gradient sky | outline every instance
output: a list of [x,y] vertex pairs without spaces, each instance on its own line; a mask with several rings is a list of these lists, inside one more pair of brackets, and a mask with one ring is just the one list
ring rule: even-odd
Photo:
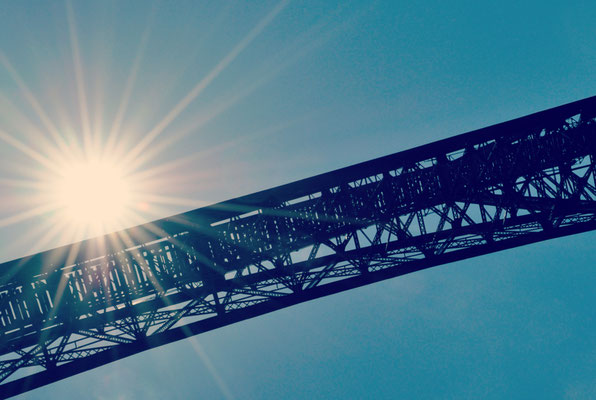
[[[128,98],[117,140],[126,150],[146,142],[139,171],[158,169],[150,190],[155,198],[144,210],[143,218],[155,219],[398,151],[596,94],[596,3],[587,1],[432,1],[270,1],[250,2],[148,1],[90,2],[2,1],[0,5],[0,130],[43,155],[45,141],[53,140],[33,103],[37,104],[67,143],[81,143],[86,123],[104,141],[127,92]],[[21,399],[191,399],[413,398],[426,399],[529,398],[552,399],[586,399],[596,397],[596,342],[594,256],[596,233],[587,233],[446,265],[292,307],[125,359],[22,395]],[[0,145],[0,262],[84,238],[84,233],[47,232],[48,214],[14,220],[36,203],[36,189],[22,183],[45,168],[5,140]],[[167,119],[168,124],[150,143],[144,137]],[[82,116],[82,88],[88,117]]]

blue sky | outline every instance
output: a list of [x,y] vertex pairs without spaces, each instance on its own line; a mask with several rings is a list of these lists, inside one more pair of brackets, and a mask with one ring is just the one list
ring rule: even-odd
[[[138,152],[146,157],[136,171],[159,170],[148,189],[155,198],[144,210],[143,218],[158,218],[398,151],[596,94],[595,6],[592,2],[354,1],[169,2],[3,2],[0,6],[0,130],[44,155],[44,141],[53,140],[31,101],[32,97],[68,144],[84,142],[85,125],[104,142],[127,92],[128,98],[116,139],[123,149],[134,149],[150,132],[159,132]],[[596,355],[593,258],[595,233],[587,233],[443,266],[303,304],[134,356],[23,395],[22,399],[69,398],[123,399],[200,398],[244,399],[273,398],[418,398],[429,399],[502,398],[587,399],[596,396]],[[36,242],[48,248],[83,238],[85,233],[49,234],[39,229],[52,220],[51,212],[13,221],[37,203],[37,189],[21,183],[43,175],[43,166],[4,140],[0,146],[0,261],[5,261],[36,251]]]

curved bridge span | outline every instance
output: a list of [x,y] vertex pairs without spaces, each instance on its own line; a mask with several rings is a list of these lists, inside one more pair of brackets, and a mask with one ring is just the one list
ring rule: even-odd
[[119,232],[0,264],[0,397],[6,398],[151,348],[309,300],[438,265],[548,239],[596,229],[596,96],[524,117],[278,187],[209,206]]

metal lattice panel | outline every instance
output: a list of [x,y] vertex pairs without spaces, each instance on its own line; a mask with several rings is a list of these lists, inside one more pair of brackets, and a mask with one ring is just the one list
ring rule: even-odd
[[7,397],[157,346],[315,298],[449,262],[596,228],[596,98],[594,97],[402,152],[123,231],[17,260],[0,265],[0,394]]

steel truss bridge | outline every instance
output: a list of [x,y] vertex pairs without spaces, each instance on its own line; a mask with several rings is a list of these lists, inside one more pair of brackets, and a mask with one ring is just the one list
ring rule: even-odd
[[0,266],[0,398],[9,397],[137,353],[167,343],[313,299],[434,266],[544,240],[596,229],[596,96],[531,115],[313,177],[118,232],[5,263]]

